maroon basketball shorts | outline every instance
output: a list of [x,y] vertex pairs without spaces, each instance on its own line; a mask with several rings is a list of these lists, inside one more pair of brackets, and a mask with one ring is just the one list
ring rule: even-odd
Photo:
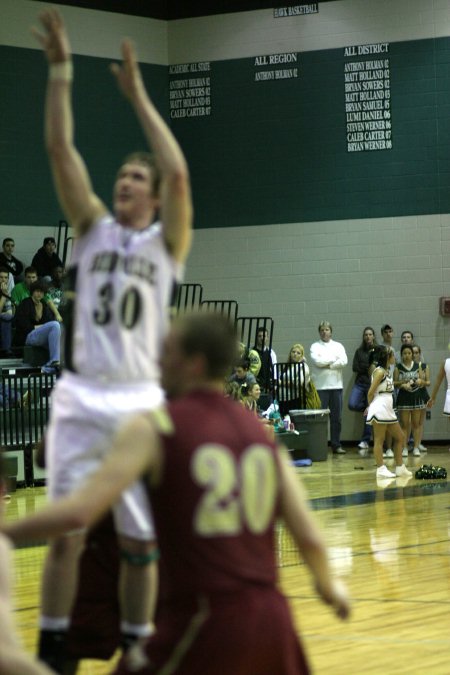
[[161,671],[181,675],[198,675],[202,673],[213,675],[306,675],[310,672],[292,622],[286,599],[274,588],[253,586],[233,593],[197,596],[197,598],[163,605],[157,617],[156,632],[143,647],[135,646],[120,663],[115,674],[155,675]]

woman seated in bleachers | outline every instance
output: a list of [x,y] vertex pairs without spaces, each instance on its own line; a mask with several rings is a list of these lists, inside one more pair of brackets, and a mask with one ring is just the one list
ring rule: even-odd
[[45,347],[49,352],[49,361],[41,368],[44,373],[54,373],[59,369],[60,359],[60,342],[61,332],[60,323],[54,319],[54,315],[46,304],[42,302],[46,289],[45,285],[41,281],[36,281],[30,287],[30,296],[21,301],[16,310],[14,320],[15,328],[14,343],[18,346],[34,346]]
[[278,370],[279,383],[278,384],[278,391],[280,412],[282,416],[288,415],[290,409],[304,408],[311,409],[321,409],[321,404],[320,399],[316,389],[310,378],[310,371],[306,360],[303,346],[299,343],[295,343],[291,347],[287,361],[285,366]]
[[244,404],[246,408],[253,412],[260,417],[260,410],[258,404],[261,394],[261,390],[260,386],[257,382],[243,388],[244,400]]
[[225,397],[227,397],[239,402],[242,403],[244,402],[243,397],[241,386],[237,382],[233,381],[227,381],[224,386],[224,393]]
[[278,389],[279,402],[280,412],[282,416],[288,414],[290,409],[295,409],[299,407],[304,399],[303,388],[305,392],[310,380],[310,373],[308,365],[306,362],[303,346],[299,343],[294,343],[290,349],[286,364],[278,373],[279,380]]

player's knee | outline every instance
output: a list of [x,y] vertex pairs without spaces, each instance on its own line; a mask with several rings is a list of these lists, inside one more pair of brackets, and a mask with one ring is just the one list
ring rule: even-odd
[[120,543],[120,556],[122,561],[134,567],[140,567],[148,565],[155,562],[159,559],[159,550],[155,542],[148,542],[126,539],[122,539]]
[[84,547],[85,537],[80,532],[75,534],[67,534],[54,539],[50,545],[50,554],[56,559],[62,559],[68,556],[80,555]]

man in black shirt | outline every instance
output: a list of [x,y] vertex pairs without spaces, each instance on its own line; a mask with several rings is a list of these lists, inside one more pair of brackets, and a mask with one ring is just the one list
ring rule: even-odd
[[13,275],[14,283],[22,280],[23,267],[23,263],[14,256],[13,253],[15,246],[15,241],[11,238],[8,237],[3,240],[2,248],[2,252],[0,252],[0,266],[5,268]]
[[63,266],[63,264],[56,252],[56,243],[54,237],[46,237],[43,241],[43,245],[36,253],[32,261],[32,266],[36,268],[39,278],[47,282],[51,281],[53,269],[58,266]]
[[274,351],[269,344],[269,334],[267,328],[263,325],[257,327],[256,334],[256,342],[253,348],[259,355],[261,362],[261,367],[257,377],[257,380],[260,385],[262,392],[261,400],[262,399],[261,407],[263,407],[270,404],[272,384],[272,367],[278,361]]

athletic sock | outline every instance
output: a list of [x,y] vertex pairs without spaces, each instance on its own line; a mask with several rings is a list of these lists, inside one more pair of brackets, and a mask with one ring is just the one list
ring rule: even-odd
[[49,666],[54,672],[61,674],[64,672],[65,659],[66,655],[67,630],[55,630],[41,629],[39,639],[38,658]]
[[121,625],[121,647],[124,653],[134,645],[137,641],[150,636],[154,631],[154,627],[151,623],[141,625],[137,624],[131,624],[122,620]]

